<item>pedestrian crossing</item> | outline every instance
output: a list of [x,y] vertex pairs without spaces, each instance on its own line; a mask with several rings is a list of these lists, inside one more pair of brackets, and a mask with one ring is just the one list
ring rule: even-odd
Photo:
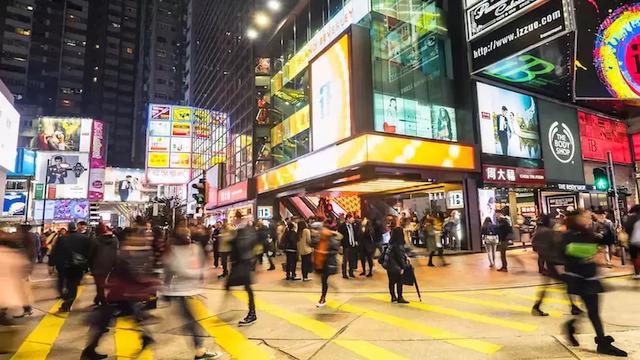
[[[319,294],[309,293],[256,292],[256,306],[259,320],[252,328],[238,328],[237,323],[246,313],[247,294],[241,291],[234,291],[227,295],[222,291],[210,291],[203,297],[192,298],[189,303],[194,316],[206,334],[214,339],[215,344],[225,355],[224,359],[238,359],[323,358],[318,355],[329,349],[342,349],[345,359],[409,359],[414,357],[404,349],[391,346],[390,340],[403,339],[430,341],[440,344],[438,349],[469,355],[468,358],[490,358],[499,354],[508,346],[502,338],[502,334],[524,335],[540,333],[551,321],[554,328],[570,310],[565,292],[559,286],[549,289],[544,305],[551,318],[531,317],[530,312],[538,287],[511,289],[453,292],[424,292],[424,303],[409,295],[410,305],[390,304],[388,294],[375,293],[330,294],[326,309],[315,309]],[[65,359],[63,350],[53,351],[65,326],[78,326],[78,318],[86,315],[75,311],[70,314],[57,314],[58,300],[23,339],[13,356],[0,359],[23,360]],[[111,331],[102,338],[112,355],[111,359],[165,359],[170,357],[159,355],[168,350],[162,340],[140,353],[140,328],[131,318],[123,317],[116,320]],[[308,348],[288,348],[284,345],[267,345],[272,341],[278,344],[304,342]],[[81,338],[73,343],[78,354],[86,343],[86,338]],[[185,333],[161,331],[162,337],[179,336],[186,339]],[[94,294],[81,288],[78,296],[88,298]],[[183,324],[176,323],[161,328],[179,329]],[[162,318],[167,308],[160,308],[154,314]],[[188,349],[190,341],[174,342]],[[69,316],[77,317],[75,322],[68,323]],[[152,333],[161,327],[151,328]]]

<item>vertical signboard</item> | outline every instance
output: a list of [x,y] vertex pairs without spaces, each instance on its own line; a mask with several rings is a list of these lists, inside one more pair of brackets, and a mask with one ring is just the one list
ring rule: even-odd
[[89,188],[88,197],[90,201],[104,201],[104,184],[106,161],[105,125],[102,121],[94,120],[92,123],[91,141],[89,157],[90,164],[89,177]]
[[17,155],[17,148],[20,119],[20,115],[10,101],[2,94],[0,94],[0,155],[0,167],[4,169],[7,173],[15,170],[15,166]]
[[192,134],[194,123],[194,109],[190,107],[150,104],[147,133],[146,175],[149,184],[184,184],[190,180],[191,172]]
[[539,118],[541,133],[545,172],[548,181],[567,184],[580,184],[584,183],[584,178],[580,140],[580,133],[577,116],[575,109],[538,99]]
[[627,133],[627,127],[626,123],[601,116],[596,114],[578,111],[578,115],[580,127],[580,135],[582,146],[582,152],[584,160],[590,160],[603,162],[607,162],[607,153],[611,151],[614,163],[627,164],[631,164],[631,153],[629,141]]

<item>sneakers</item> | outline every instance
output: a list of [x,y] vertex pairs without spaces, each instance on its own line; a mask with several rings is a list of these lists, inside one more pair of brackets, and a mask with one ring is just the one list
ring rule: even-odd
[[403,298],[398,298],[397,303],[400,304],[408,304],[411,303]]
[[398,301],[398,299],[394,297],[391,298],[391,303],[397,303]]
[[544,317],[549,316],[549,314],[543,311],[539,308],[537,307],[533,307],[531,311],[531,314],[534,316],[539,316]]
[[244,319],[239,322],[239,326],[249,326],[256,322],[257,321],[257,317],[254,312],[250,312]]
[[317,308],[320,308],[326,306],[326,300],[324,299],[320,299],[320,300],[316,305]]
[[373,276],[372,272],[370,272],[365,276],[368,277],[372,277]]
[[310,281],[313,279],[309,277],[307,277],[302,279],[302,280],[306,282],[306,281]]
[[633,278],[635,280],[640,280],[640,274],[636,274],[638,275],[634,275]]
[[610,336],[606,336],[602,338],[595,337],[595,341],[597,345],[597,353],[621,357],[627,357],[628,353],[616,347],[612,344],[615,340]]
[[84,349],[81,355],[80,359],[83,360],[98,360],[105,359],[109,356],[108,355],[96,353],[94,349]]
[[496,271],[500,272],[508,272],[507,268],[501,268]]
[[213,352],[205,351],[203,355],[195,355],[194,360],[207,359],[217,359],[221,357],[222,355],[222,354],[217,352]]

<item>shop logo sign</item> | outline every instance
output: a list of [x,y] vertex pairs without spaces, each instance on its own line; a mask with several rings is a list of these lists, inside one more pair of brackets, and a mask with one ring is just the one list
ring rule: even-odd
[[555,70],[555,65],[547,61],[528,54],[520,56],[502,61],[490,67],[485,73],[496,78],[513,83],[525,83],[533,81],[539,76],[545,75],[551,73]]
[[548,138],[550,148],[553,155],[558,161],[564,164],[573,163],[576,147],[575,139],[569,127],[565,123],[556,121],[549,127]]
[[488,30],[506,22],[518,13],[530,7],[540,0],[481,0],[466,11],[467,19],[467,23],[468,39],[471,39]]

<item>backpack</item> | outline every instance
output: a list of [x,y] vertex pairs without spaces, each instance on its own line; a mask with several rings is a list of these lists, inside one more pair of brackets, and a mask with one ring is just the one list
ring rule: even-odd
[[387,269],[389,265],[390,251],[390,246],[385,246],[387,247],[384,247],[380,257],[378,259],[379,264],[385,269]]

